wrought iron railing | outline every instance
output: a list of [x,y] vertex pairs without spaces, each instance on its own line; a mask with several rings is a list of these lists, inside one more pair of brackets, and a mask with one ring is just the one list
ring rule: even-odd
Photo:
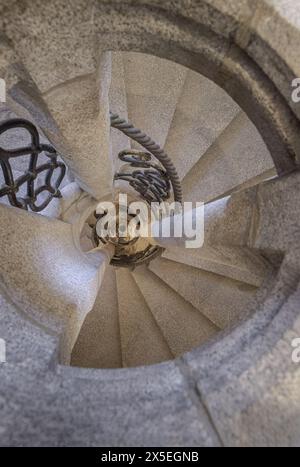
[[135,150],[125,150],[119,153],[119,159],[126,163],[114,177],[115,180],[122,180],[128,182],[130,186],[136,190],[148,203],[155,202],[162,202],[169,199],[171,187],[170,180],[166,171],[161,167],[151,161],[151,154]]
[[[150,204],[153,202],[158,203],[166,202],[171,196],[171,189],[173,188],[174,201],[182,203],[182,190],[180,181],[175,167],[172,161],[165,151],[146,134],[116,114],[111,114],[111,126],[117,129],[144,148],[147,152],[132,149],[121,151],[118,156],[124,164],[114,177],[114,181],[121,180],[127,182],[140,196]],[[147,263],[162,253],[163,249],[155,245],[149,244],[143,249],[130,254],[124,254],[124,243],[120,239],[120,245],[116,245],[116,251],[111,263],[116,266],[127,267],[134,267],[140,264]],[[101,243],[107,243],[109,239],[97,237],[97,224],[94,225],[94,241],[96,246]],[[127,246],[131,246],[134,241],[130,240]],[[96,212],[94,217],[98,218]]]
[[[0,125],[0,136],[7,132],[23,129],[27,132],[30,138],[30,143],[28,146],[11,149],[7,149],[0,146],[0,162],[4,179],[4,183],[0,188],[0,198],[6,196],[12,206],[27,210],[29,209],[34,212],[40,212],[44,210],[54,198],[61,198],[61,193],[59,188],[64,178],[66,171],[66,167],[62,162],[58,160],[58,155],[55,149],[51,146],[40,142],[40,138],[37,128],[30,122],[23,119],[12,119],[5,122]],[[16,178],[11,165],[11,159],[23,157],[21,156],[29,156],[28,163],[28,168],[23,174]],[[26,195],[20,196],[20,190],[22,186],[26,186]],[[43,153],[47,161],[39,164],[39,159]],[[38,180],[40,183],[44,175],[43,185],[37,186]]]
[[[0,123],[0,137],[6,133],[22,129],[30,136],[30,144],[26,146],[12,149],[5,148],[0,146],[0,164],[3,172],[4,184],[0,186],[0,198],[7,196],[11,205],[22,209],[40,212],[44,210],[54,198],[61,198],[61,193],[59,189],[66,173],[66,166],[59,160],[59,156],[54,148],[50,145],[41,143],[38,129],[30,122],[23,119],[14,119]],[[125,164],[113,179],[126,181],[144,199],[149,203],[154,202],[163,202],[171,197],[171,189],[173,188],[174,201],[182,203],[182,191],[180,181],[175,167],[166,152],[147,135],[120,117],[116,114],[111,114],[111,126],[119,130],[143,147],[147,152],[136,150],[127,150],[120,152],[119,157]],[[158,246],[148,245],[146,249],[130,256],[116,254],[112,260],[112,264],[120,266],[130,266],[149,261],[155,257],[163,250]],[[28,155],[28,169],[17,178],[11,166],[11,160]],[[95,244],[106,243],[107,239],[97,238],[95,227],[94,234]],[[20,194],[22,187],[26,187],[26,194]],[[152,161],[153,156],[158,161]],[[43,154],[44,160],[40,161]]]
[[182,202],[182,189],[180,180],[175,167],[172,161],[166,152],[154,141],[146,134],[139,129],[135,127],[130,123],[123,119],[117,114],[111,114],[111,126],[119,130],[139,144],[157,159],[165,170],[162,180],[169,179],[173,189],[174,199],[177,202]]

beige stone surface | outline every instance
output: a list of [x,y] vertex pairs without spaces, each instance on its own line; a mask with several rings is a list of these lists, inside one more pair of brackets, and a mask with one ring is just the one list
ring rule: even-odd
[[205,205],[205,213],[204,228],[205,230],[204,237],[206,245],[219,245],[239,247],[244,247],[248,246],[252,232],[254,228],[255,220],[254,214],[255,210],[256,196],[257,188],[252,188],[212,202]]
[[196,308],[217,326],[222,329],[235,323],[245,315],[248,306],[256,291],[255,287],[205,271],[164,259],[156,259],[150,265],[150,270],[171,287],[175,291]]
[[299,237],[299,231],[298,224],[300,204],[299,177],[299,172],[295,172],[289,176],[280,179],[268,181],[261,185],[257,191],[257,198],[255,208],[255,228],[249,241],[250,245],[258,249],[269,249],[281,252],[294,251],[294,257],[296,264],[298,260],[297,253],[298,249],[297,245]]
[[95,71],[96,57],[94,46],[93,10],[94,0],[80,0],[63,2],[56,0],[46,3],[42,0],[35,3],[25,3],[21,1],[12,1],[9,5],[5,2],[0,3],[0,21],[1,31],[5,33],[17,50],[36,83],[42,92],[71,79]]
[[273,168],[274,164],[269,152],[256,129],[244,113],[240,113],[193,168],[187,175],[183,181],[184,200],[198,202],[208,202],[215,198],[224,194],[235,187],[244,183]]
[[122,357],[124,367],[131,367],[148,365],[158,363],[173,358],[171,351],[163,335],[146,303],[133,278],[129,271],[121,269],[117,271],[117,282],[121,339]]
[[113,171],[110,156],[110,144],[109,139],[110,131],[109,108],[108,96],[110,83],[111,71],[110,54],[101,54],[98,65],[93,73],[80,76],[53,87],[42,94],[29,72],[11,46],[5,43],[5,54],[1,56],[0,71],[7,81],[7,99],[8,103],[18,116],[31,120],[41,128],[47,138],[59,152],[80,185],[93,196],[98,199],[102,196],[111,192]]
[[81,198],[85,194],[76,182],[72,182],[65,186],[61,190],[62,197],[58,199],[53,199],[46,209],[42,211],[43,215],[54,218],[68,221],[70,211],[71,211],[74,206]]
[[[235,281],[185,265],[162,267],[164,260],[159,263],[160,276],[183,296],[196,298],[193,307],[200,306],[225,325],[246,314],[247,321],[216,341],[175,362],[137,370],[99,371],[68,369],[57,365],[55,339],[43,334],[43,326],[63,335],[61,353],[65,363],[82,318],[82,307],[89,309],[93,294],[86,284],[94,283],[95,266],[86,262],[70,240],[74,233],[69,226],[24,213],[9,215],[16,211],[0,205],[1,225],[1,286],[9,297],[1,302],[1,330],[8,332],[12,361],[1,369],[1,398],[3,409],[0,426],[1,445],[137,445],[187,446],[213,445],[254,446],[299,446],[299,370],[291,361],[291,338],[299,335],[299,179],[295,174],[213,203],[208,208],[208,236],[210,241],[231,246],[250,246],[271,253],[278,252],[286,256],[273,288],[273,281],[263,290],[249,309],[245,299],[254,291]],[[23,104],[57,142],[61,141],[60,131],[41,98],[39,88],[44,93],[56,86],[95,74],[101,46],[127,50],[142,50],[173,58],[209,75],[216,76],[249,113],[260,128],[279,168],[292,167],[291,161],[298,149],[298,127],[293,120],[288,105],[299,115],[290,101],[290,78],[299,74],[299,11],[294,0],[265,0],[257,2],[249,0],[192,0],[185,2],[178,0],[140,0],[138,9],[136,0],[68,1],[54,0],[50,2],[15,0],[9,3],[0,0],[0,35],[7,35],[25,63],[25,67],[6,49],[1,48],[0,60],[18,66],[8,71],[19,107]],[[202,158],[200,170],[204,166],[208,184],[201,183],[201,177],[197,177],[195,194],[212,200],[248,183],[253,185],[262,172],[252,173],[252,168],[261,169],[260,160],[249,158],[240,169],[237,164],[246,153],[240,148],[227,156],[216,156],[209,169]],[[122,304],[124,326],[133,329],[137,340],[128,343],[132,357],[152,348],[157,329],[149,318],[150,308],[125,279],[122,286],[128,301]],[[131,315],[136,295],[140,298],[138,308],[152,324],[143,329]],[[155,122],[158,138],[165,134],[168,118],[161,127]],[[91,175],[78,171],[82,186],[90,186],[86,180]],[[160,339],[161,355],[169,352]],[[64,150],[67,156],[74,153],[66,143]],[[160,356],[149,353],[151,361],[156,362]],[[245,49],[246,53],[234,46],[235,40]],[[214,32],[221,35],[221,41],[213,39]],[[73,142],[72,131],[68,132],[68,141]],[[252,66],[251,57],[258,62],[258,66]],[[34,322],[39,322],[38,331],[34,329]]]
[[188,173],[229,124],[239,111],[239,107],[234,102],[227,93],[226,93],[214,83],[206,78],[192,71],[188,71],[181,96],[178,101],[166,143],[165,148],[175,165],[181,180]]
[[130,121],[137,127],[146,133],[160,145],[164,146],[177,103],[183,88],[186,75],[186,69],[172,62],[155,57],[150,55],[146,56],[142,54],[130,53],[125,53],[123,57],[126,85],[128,116]]
[[[284,304],[273,317],[266,328],[263,324],[265,318],[272,310],[275,304],[272,300],[276,300],[274,295],[269,297],[258,309],[253,319],[231,337],[235,337],[234,348],[228,361],[230,349],[229,339],[225,339],[222,348],[222,370],[213,364],[220,358],[212,359],[212,355],[216,355],[212,349],[207,349],[212,365],[207,368],[213,375],[209,384],[197,364],[202,359],[201,366],[208,362],[206,356],[190,355],[189,362],[194,372],[198,374],[198,387],[202,397],[209,409],[215,425],[223,441],[224,445],[236,447],[298,447],[300,436],[299,413],[299,365],[292,361],[292,340],[299,335],[299,287],[291,288]],[[288,285],[282,282],[280,287],[276,287],[277,291],[277,302],[281,299],[284,287]]]
[[[294,112],[299,116],[299,112],[298,105],[292,102],[291,95],[293,89],[291,85],[294,78],[300,76],[300,63],[297,45],[300,40],[299,26],[300,22],[299,6],[297,1],[289,0],[265,0],[258,3],[256,12],[249,25],[250,33],[243,44],[250,55],[259,62],[266,74],[274,81],[278,88],[283,94],[289,103]],[[253,40],[254,36],[258,36],[260,40]]]
[[134,274],[134,278],[166,340],[174,356],[178,357],[196,347],[201,345],[212,337],[215,336],[219,329],[210,321],[196,309],[150,271],[146,269],[139,268]]
[[256,252],[248,248],[236,247],[228,247],[219,245],[213,246],[205,246],[199,249],[170,248],[163,253],[164,258],[210,272],[258,287],[260,286],[270,271],[270,266],[266,260]]
[[109,258],[105,256],[98,255],[94,262],[92,257],[87,257],[76,248],[73,241],[72,226],[60,221],[50,219],[40,215],[28,213],[18,209],[0,205],[1,228],[0,235],[1,248],[0,253],[1,283],[14,303],[24,311],[29,319],[35,320],[42,326],[61,335],[61,358],[63,362],[68,363],[71,351],[86,315],[92,308],[102,279],[102,275]]
[[[222,0],[206,0],[202,1],[196,0],[189,1],[187,4],[182,2],[182,0],[164,0],[162,3],[161,0],[139,0],[140,6],[147,6],[158,7],[162,10],[167,12],[172,11],[173,14],[178,14],[184,18],[201,21],[203,24],[207,24],[212,31],[225,37],[228,37],[236,32],[239,26],[249,22],[253,16],[256,8],[256,2],[252,0],[229,0],[225,2]],[[114,0],[115,3],[122,4],[122,0]],[[134,0],[128,2],[134,6]]]
[[100,288],[93,308],[84,321],[72,353],[71,365],[89,368],[118,368],[122,367],[121,345],[116,280],[116,273],[114,267],[108,267],[102,284]]
[[108,97],[111,77],[111,61],[110,54],[105,54],[101,59],[99,66],[99,74],[93,74],[67,82],[60,86],[51,89],[43,96],[53,117],[59,128],[68,150],[64,155],[73,174],[81,187],[97,199],[111,192],[113,169],[110,154],[110,143],[109,139],[110,131],[109,108],[109,101]]
[[[186,216],[193,221],[193,227],[197,223],[199,244],[203,243],[200,247],[206,249],[210,247],[215,248],[246,247],[250,245],[251,237],[256,227],[256,203],[257,187],[251,188],[237,192],[230,196],[221,198],[192,210],[180,213],[175,216],[169,217],[165,217],[161,220],[153,222],[151,226],[151,232],[152,236],[150,240],[154,244],[158,244],[167,249],[180,248],[186,249],[186,243],[189,239],[185,230],[182,236],[175,236],[176,232],[174,225],[178,224],[181,225],[186,221]],[[164,233],[162,229],[166,229]]]

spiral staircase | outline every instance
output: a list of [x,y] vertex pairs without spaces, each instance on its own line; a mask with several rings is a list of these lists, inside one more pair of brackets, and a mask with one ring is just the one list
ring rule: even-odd
[[[7,342],[7,363],[0,365],[0,445],[69,446],[298,446],[300,441],[300,368],[292,360],[292,340],[300,335],[299,302],[300,255],[299,208],[300,108],[292,102],[289,84],[300,69],[299,58],[285,54],[284,40],[298,45],[300,8],[283,8],[283,2],[263,1],[260,5],[235,0],[224,4],[216,0],[183,2],[132,1],[64,2],[57,0],[35,6],[17,1],[8,6],[0,1],[0,75],[7,81],[7,104],[0,104],[0,124],[11,118],[24,118],[38,126],[42,144],[54,146],[68,170],[59,192],[40,213],[9,206],[8,196],[0,199],[0,265],[1,309],[0,337]],[[146,149],[111,124],[113,113],[144,131],[166,152],[178,172],[184,201],[204,203],[205,232],[203,248],[190,250],[168,238],[154,238],[159,254],[139,264],[115,265],[115,247],[110,243],[100,248],[94,240],[95,210],[99,201],[114,200],[119,191],[139,200],[143,196],[115,175],[123,171],[119,153]],[[0,147],[10,149],[26,145],[27,134],[21,129],[0,135]],[[20,176],[28,167],[28,156],[12,160],[13,173]],[[278,25],[275,39],[269,23]],[[20,189],[18,197],[27,195]]]

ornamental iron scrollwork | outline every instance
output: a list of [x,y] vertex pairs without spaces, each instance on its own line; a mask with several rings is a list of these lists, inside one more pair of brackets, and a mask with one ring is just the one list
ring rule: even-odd
[[[51,145],[41,143],[39,134],[37,128],[29,121],[22,119],[11,119],[0,124],[0,164],[2,169],[4,180],[4,185],[0,186],[0,198],[7,196],[10,204],[15,207],[36,212],[40,212],[44,210],[54,198],[61,198],[61,193],[59,188],[66,174],[66,168],[64,164],[58,160],[58,155],[55,149]],[[1,147],[1,137],[6,133],[18,130],[21,129],[25,130],[30,138],[30,143],[28,146],[12,149],[8,149]],[[28,169],[21,175],[16,178],[10,162],[13,159],[22,157],[23,156],[28,156]],[[21,187],[26,186],[26,195],[19,195]],[[44,183],[37,187],[38,180],[40,183],[44,175]],[[44,161],[39,163],[42,153],[44,156]]]

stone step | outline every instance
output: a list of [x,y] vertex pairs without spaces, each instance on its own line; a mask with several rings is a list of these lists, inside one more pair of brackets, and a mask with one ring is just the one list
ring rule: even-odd
[[225,197],[209,203],[205,205],[204,214],[204,244],[212,246],[221,245],[232,247],[247,247],[249,243],[255,221],[256,201],[257,187],[238,192],[231,196]]
[[239,108],[229,96],[227,93],[210,80],[193,71],[188,71],[182,94],[178,102],[166,143],[165,148],[172,159],[176,167],[181,179],[186,175],[215,141],[238,113]]
[[[193,209],[186,207],[183,212],[175,216],[166,216],[161,220],[153,221],[151,231],[152,235],[151,242],[168,249],[179,248],[186,250],[193,248],[195,255],[201,246],[201,253],[211,248],[235,248],[243,248],[252,247],[252,238],[256,231],[258,222],[257,201],[258,186],[234,193],[233,195],[218,199],[214,201]],[[193,239],[185,224],[182,233],[178,232],[178,227],[183,227],[182,223],[186,224],[192,221],[194,229],[197,225],[197,231],[195,230]],[[197,234],[198,243],[195,238],[195,231]]]
[[[74,74],[50,72],[50,76],[38,66],[36,60],[30,63],[30,58],[24,65],[14,50],[9,46],[4,46],[5,53],[1,65],[1,70],[6,71],[7,83],[7,104],[21,117],[33,120],[39,126],[45,135],[58,151],[81,187],[97,199],[111,192],[111,175],[112,171],[109,155],[109,138],[110,130],[108,96],[111,74],[110,53],[99,54],[96,68],[94,59],[89,71]],[[58,69],[61,65],[56,54],[55,65],[52,71]],[[42,66],[50,66],[46,58]],[[85,52],[90,55],[90,50]],[[65,60],[61,59],[64,66]]]
[[202,271],[196,268],[188,266],[164,259],[160,258],[152,262],[149,267],[154,273],[217,326],[222,329],[238,321],[246,312],[247,305],[256,292],[257,288],[210,272]]
[[86,223],[83,228],[81,232],[80,239],[80,243],[81,249],[85,252],[87,252],[91,250],[95,247],[93,241],[93,228],[92,228]]
[[43,98],[60,132],[60,140],[64,158],[80,186],[86,191],[97,199],[111,192],[112,186],[112,175],[113,171],[110,158],[110,130],[109,107],[109,92],[111,76],[111,59],[110,52],[102,55],[96,72],[66,82],[49,90],[43,94]]
[[[133,53],[123,53],[123,59],[125,72],[128,112],[128,117],[132,123],[146,133],[160,145],[164,146],[177,103],[180,96],[186,75],[186,69],[179,65],[169,61],[148,55]],[[133,143],[133,147],[139,147],[139,146]]]
[[128,270],[121,269],[117,271],[117,283],[119,310],[120,329],[121,337],[122,358],[124,367],[132,367],[155,364],[174,358],[169,347],[144,299],[131,274]]
[[249,242],[250,246],[271,255],[276,252],[280,254],[283,252],[290,250],[295,262],[297,262],[297,248],[295,248],[295,238],[299,238],[299,231],[297,225],[299,214],[300,202],[299,179],[299,171],[296,171],[287,176],[268,181],[260,185],[256,191],[257,195],[255,216],[256,218],[255,228]]
[[275,165],[274,167],[270,169],[263,172],[257,176],[250,179],[245,182],[230,189],[227,192],[223,193],[210,201],[210,203],[216,201],[225,197],[232,196],[232,195],[242,191],[248,190],[250,188],[256,187],[262,183],[266,181],[278,178],[277,169],[276,171]]
[[166,340],[174,356],[177,357],[204,343],[217,333],[219,329],[209,320],[196,309],[150,271],[145,268],[138,268],[134,274],[134,278],[150,309]]
[[163,258],[210,272],[248,284],[256,287],[260,287],[270,270],[270,265],[262,256],[248,248],[228,247],[220,245],[214,246],[205,246],[199,249],[170,248],[163,253]]
[[255,127],[244,113],[240,112],[210,148],[193,167],[183,180],[183,187],[184,197],[186,201],[208,202],[216,198],[221,196],[234,188],[258,176],[262,173],[274,168],[274,163],[266,146]]
[[[73,223],[72,220],[77,217],[79,212],[82,211],[76,208],[78,207],[82,208],[82,204],[88,202],[85,200],[89,199],[91,203],[95,204],[95,201],[89,197],[89,195],[82,191],[82,190],[76,182],[69,183],[60,190],[62,197],[60,198],[54,198],[44,211],[42,211],[42,214],[48,217],[57,218],[69,223]],[[75,215],[71,214],[76,211]]]
[[[4,339],[5,345],[5,356],[6,362],[14,366],[19,365],[23,367],[27,367],[33,369],[42,367],[47,369],[57,356],[57,350],[59,346],[59,336],[52,333],[48,333],[44,327],[39,327],[36,321],[35,322],[26,318],[23,313],[11,299],[7,295],[1,283],[0,288],[0,349],[2,350],[3,343],[2,339]],[[0,366],[2,366],[2,356],[0,351]]]
[[71,364],[75,366],[89,368],[118,368],[122,367],[122,363],[119,320],[116,278],[115,268],[109,267],[106,272],[102,285],[100,289],[93,309],[87,316],[82,327],[78,338],[73,350]]
[[0,263],[3,279],[3,285],[9,297],[13,297],[14,303],[24,312],[28,319],[36,321],[50,332],[54,332],[60,336],[60,356],[62,362],[68,364],[71,351],[75,343],[84,320],[93,307],[106,265],[109,261],[109,257],[104,254],[84,255],[77,247],[74,240],[74,233],[72,225],[40,215],[26,212],[20,209],[8,207],[0,203],[0,215],[2,220],[0,231]]

